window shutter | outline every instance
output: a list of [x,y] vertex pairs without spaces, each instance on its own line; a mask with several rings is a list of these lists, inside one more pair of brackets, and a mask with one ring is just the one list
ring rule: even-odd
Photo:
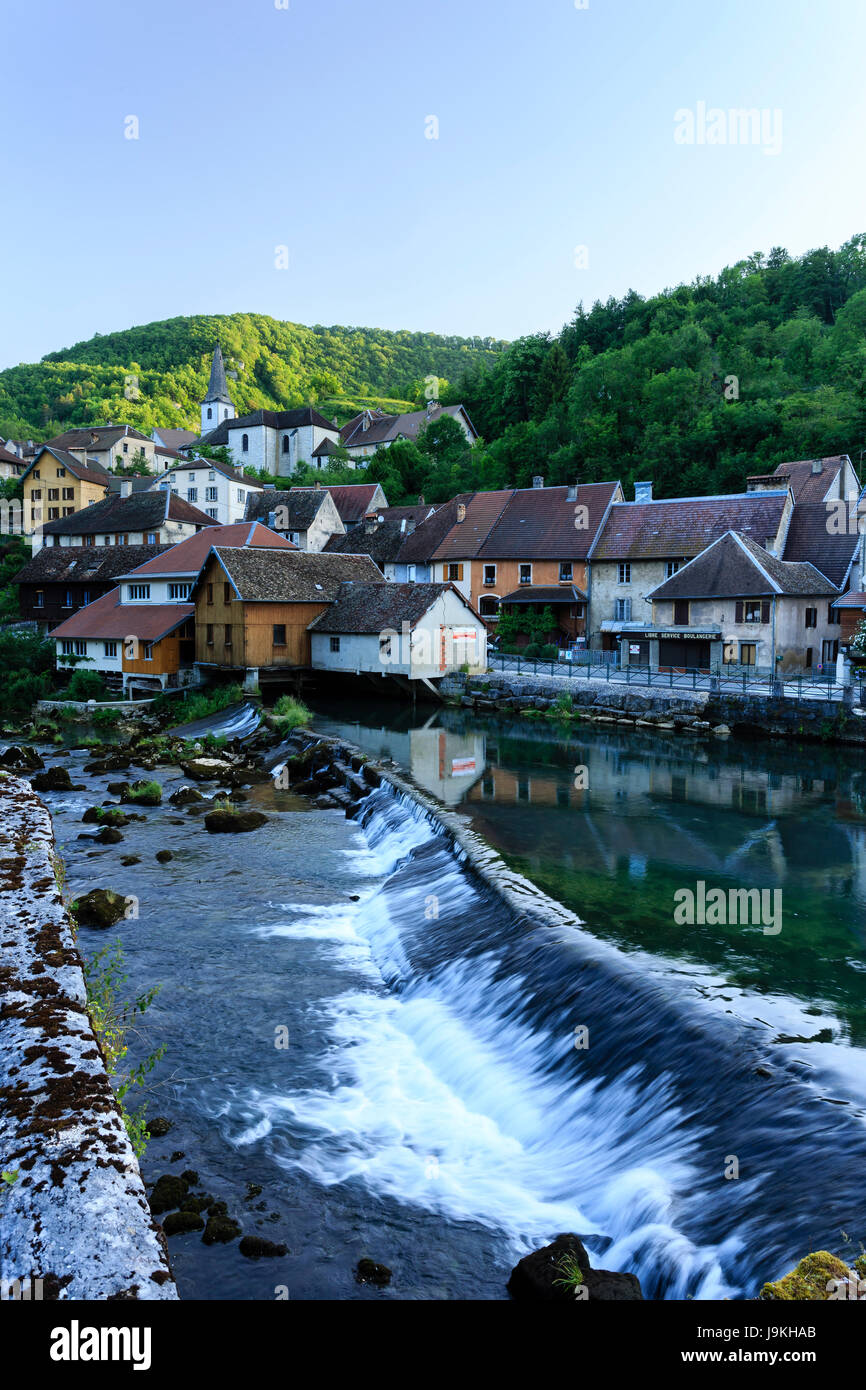
[[457,577],[458,581],[463,581],[463,565],[458,563],[457,570]]
[[770,620],[770,604],[769,600],[764,600],[761,605],[761,620],[762,624],[767,624]]
[[735,606],[735,622],[740,625],[743,621],[743,600],[737,600]]

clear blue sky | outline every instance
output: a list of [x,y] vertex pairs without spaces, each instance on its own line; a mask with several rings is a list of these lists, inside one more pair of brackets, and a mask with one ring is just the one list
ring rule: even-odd
[[[864,162],[866,3],[857,0],[592,0],[584,11],[565,0],[290,0],[286,10],[261,0],[6,0],[3,25],[2,166],[0,366],[30,360],[89,336],[184,313],[256,311],[304,323],[347,324],[504,337],[562,326],[580,300],[658,290],[779,243],[795,254],[821,244],[837,245],[866,226]],[[755,106],[782,113],[782,149],[775,158],[757,147],[675,143],[675,111]],[[289,270],[275,269],[274,247],[289,247]],[[124,119],[138,116],[140,139],[124,139]],[[588,268],[575,268],[574,247],[588,247]],[[439,120],[439,140],[425,139],[425,120]]]

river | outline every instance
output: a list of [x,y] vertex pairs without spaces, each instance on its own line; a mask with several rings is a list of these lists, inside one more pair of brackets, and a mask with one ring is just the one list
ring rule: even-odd
[[[477,880],[422,813],[384,787],[370,794],[357,823],[268,786],[251,789],[250,804],[270,814],[267,826],[239,840],[208,836],[198,815],[156,807],[114,847],[80,841],[82,810],[104,796],[106,777],[77,775],[87,755],[73,752],[70,769],[87,791],[48,794],[73,893],[101,884],[136,896],[141,916],[120,926],[132,991],[162,986],[132,1053],[167,1045],[148,1087],[148,1113],[169,1115],[174,1128],[147,1149],[145,1177],[191,1166],[246,1230],[289,1245],[285,1258],[249,1262],[232,1246],[206,1248],[194,1233],[169,1240],[180,1293],[186,1298],[407,1298],[501,1298],[514,1260],[564,1229],[582,1234],[598,1266],[636,1271],[648,1297],[750,1297],[813,1248],[858,1251],[866,1233],[862,1196],[866,1083],[866,761],[845,749],[758,744],[606,727],[573,727],[353,701],[351,722],[339,706],[317,700],[315,726],[396,761],[421,785],[464,814],[509,863],[579,915],[584,929],[531,927]],[[782,929],[675,925],[673,893],[697,883],[782,891]],[[356,1284],[352,1269],[366,1255],[394,1270],[387,1291]],[[107,934],[81,930],[84,950],[104,946]],[[155,774],[169,793],[181,778],[168,767]],[[142,862],[121,870],[125,852]]]

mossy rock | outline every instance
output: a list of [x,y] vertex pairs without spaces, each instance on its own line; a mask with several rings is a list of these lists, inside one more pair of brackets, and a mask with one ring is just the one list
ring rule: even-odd
[[167,1214],[162,1223],[162,1227],[166,1236],[187,1232],[204,1230],[205,1224],[204,1219],[197,1212],[190,1210],[181,1210]]
[[75,901],[72,907],[79,925],[107,929],[126,917],[129,899],[125,896],[108,889],[95,889]]
[[175,1175],[167,1174],[161,1176],[155,1184],[150,1196],[149,1202],[152,1213],[156,1215],[179,1207],[188,1194],[188,1184],[184,1179]]
[[172,1123],[167,1117],[158,1116],[147,1122],[147,1130],[151,1138],[164,1137],[172,1127]]
[[187,786],[183,786],[170,795],[169,800],[171,804],[178,806],[183,806],[203,801],[204,797],[197,789]]
[[209,812],[205,817],[205,825],[208,833],[243,833],[255,830],[267,822],[268,817],[262,813],[254,811],[240,812],[222,809]]
[[238,1248],[241,1254],[248,1258],[257,1259],[257,1258],[282,1256],[288,1253],[287,1245],[280,1243],[276,1243],[257,1236],[245,1236],[241,1240]]
[[238,1238],[242,1234],[240,1225],[231,1217],[221,1214],[209,1215],[202,1239],[205,1244],[210,1245],[216,1243],[228,1243]]
[[355,1272],[356,1282],[363,1284],[368,1283],[381,1287],[385,1287],[391,1282],[392,1272],[387,1266],[367,1258],[362,1258],[357,1264]]
[[810,1254],[799,1263],[795,1269],[778,1281],[764,1284],[759,1299],[769,1301],[827,1301],[832,1290],[828,1287],[832,1281],[849,1279],[849,1270],[844,1261],[826,1251],[818,1251]]

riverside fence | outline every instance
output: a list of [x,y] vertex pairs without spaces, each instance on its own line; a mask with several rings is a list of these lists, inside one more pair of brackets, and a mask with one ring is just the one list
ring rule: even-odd
[[718,673],[696,668],[676,668],[654,669],[643,666],[620,666],[606,654],[582,653],[580,661],[565,661],[554,659],[528,659],[512,654],[491,653],[488,658],[489,670],[540,676],[554,676],[570,680],[593,679],[618,684],[677,690],[705,691],[722,694],[762,695],[770,698],[839,701],[845,698],[854,705],[866,704],[866,682],[859,679],[847,685],[839,684],[834,666],[824,671],[814,671],[785,676],[763,668],[749,667],[725,668]]

